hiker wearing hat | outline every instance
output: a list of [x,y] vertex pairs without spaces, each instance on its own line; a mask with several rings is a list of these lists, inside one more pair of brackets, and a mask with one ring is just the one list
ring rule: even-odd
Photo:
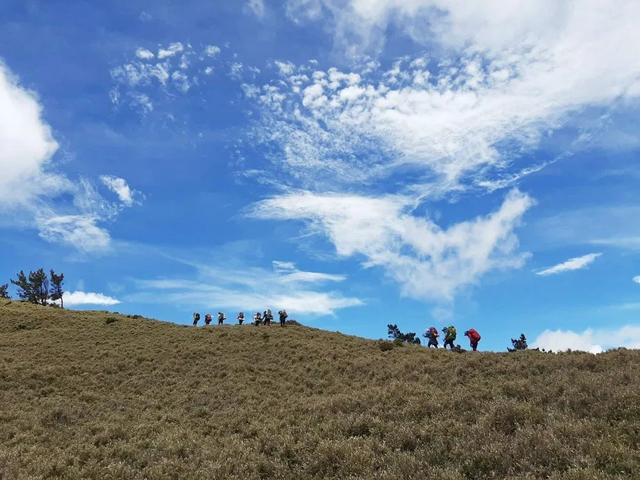
[[443,349],[449,346],[452,351],[455,347],[453,342],[456,340],[457,335],[456,328],[452,325],[449,326],[442,329],[445,336],[444,341]]

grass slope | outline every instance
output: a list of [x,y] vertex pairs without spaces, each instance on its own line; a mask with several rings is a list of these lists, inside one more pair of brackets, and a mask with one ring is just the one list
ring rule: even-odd
[[576,353],[554,355],[534,352],[458,354],[406,346],[383,351],[377,342],[301,327],[188,327],[97,312],[74,312],[13,302],[0,306],[0,479],[45,478],[122,479],[309,479],[352,478],[373,479],[422,478],[444,479],[527,478],[578,479],[640,478],[640,352],[619,350],[596,356]]

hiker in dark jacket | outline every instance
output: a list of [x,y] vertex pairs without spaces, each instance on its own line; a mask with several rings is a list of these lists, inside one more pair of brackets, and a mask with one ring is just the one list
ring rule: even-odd
[[287,320],[288,315],[285,309],[282,310],[278,312],[279,316],[280,325],[284,327],[286,323],[286,318]]
[[198,312],[194,312],[193,315],[193,326],[197,326],[198,323],[200,319],[200,314]]
[[223,312],[218,312],[218,325],[223,325],[223,323],[226,318]]
[[451,326],[443,328],[442,330],[445,335],[443,348],[445,348],[445,350],[448,345],[452,351],[455,347],[455,346],[453,342],[456,340],[457,334],[455,327],[452,324]]
[[427,330],[423,336],[428,339],[428,343],[427,347],[430,348],[433,346],[437,349],[439,344],[438,345],[438,340],[439,334],[436,328],[432,326]]
[[244,321],[245,317],[244,312],[239,312],[237,316],[237,319],[239,323],[239,325],[242,325]]
[[481,337],[479,333],[474,329],[470,329],[466,331],[465,330],[464,335],[468,337],[470,342],[470,345],[473,351],[477,351],[478,344],[481,339]]
[[256,312],[254,316],[254,322],[255,326],[258,326],[262,324],[262,316],[260,312]]
[[209,313],[208,312],[205,316],[205,324],[206,326],[210,325],[210,324],[212,320],[212,315]]

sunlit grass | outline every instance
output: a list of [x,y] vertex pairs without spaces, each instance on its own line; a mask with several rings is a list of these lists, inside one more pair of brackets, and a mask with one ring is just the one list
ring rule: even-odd
[[459,354],[408,346],[385,349],[377,342],[298,326],[194,328],[100,312],[74,312],[13,302],[0,307],[0,478],[185,479],[331,478],[392,479],[402,478],[465,479],[579,479],[640,478],[640,352],[620,350],[600,355],[523,352],[512,354],[478,353]]

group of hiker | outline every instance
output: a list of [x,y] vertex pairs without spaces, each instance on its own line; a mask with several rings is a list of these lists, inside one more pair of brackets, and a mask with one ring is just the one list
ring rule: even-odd
[[[262,325],[270,326],[274,318],[271,309],[266,309],[263,313],[259,312],[256,312],[253,317],[253,325],[257,326]],[[285,326],[288,314],[284,308],[278,312],[280,326]],[[224,323],[227,318],[224,312],[218,312],[217,317],[217,325],[224,325]],[[193,312],[193,326],[197,326],[201,318],[200,313],[198,312]],[[239,325],[243,325],[245,320],[245,316],[244,312],[239,312],[236,317]],[[212,320],[212,315],[209,313],[205,313],[204,320],[205,326],[211,325]]]
[[[457,338],[457,331],[455,326],[450,325],[441,329],[443,336],[443,348],[455,351],[461,351],[461,346],[454,343]],[[271,309],[266,309],[262,313],[258,311],[253,316],[253,325],[258,326],[263,325],[270,326],[273,320],[273,315]],[[434,325],[427,329],[423,335],[428,341],[427,347],[439,348],[439,343],[440,333]],[[476,329],[470,328],[463,333],[469,339],[470,347],[473,351],[477,351],[479,343],[482,337]],[[528,347],[525,335],[521,334],[518,339],[511,339],[513,348],[508,351],[526,350]],[[287,311],[283,309],[278,312],[280,326],[285,326],[288,316]],[[217,324],[222,326],[227,318],[224,312],[218,312],[217,317]],[[193,326],[197,326],[201,318],[200,312],[193,312]],[[238,324],[243,325],[245,320],[245,316],[244,312],[239,312],[236,317]],[[204,317],[204,322],[205,326],[209,326],[212,321],[212,314],[206,313]]]
[[[443,349],[448,347],[452,350],[461,351],[460,345],[455,345],[454,342],[457,337],[457,329],[452,325],[442,328],[444,339]],[[440,334],[436,327],[432,326],[426,330],[423,336],[428,339],[427,348],[433,347],[438,348]],[[477,330],[472,328],[465,331],[464,334],[469,340],[471,349],[477,352],[478,345],[482,337]],[[528,349],[527,339],[523,333],[516,339],[511,338],[512,348],[508,348],[508,351],[513,352]]]
[[[447,349],[447,345],[452,351],[461,348],[453,343],[457,337],[457,331],[454,325],[450,325],[441,329],[444,336],[443,340],[444,340],[443,348]],[[429,348],[433,347],[438,348],[440,334],[436,327],[432,326],[426,330],[423,336],[428,339],[428,343],[427,347]],[[481,339],[481,336],[477,330],[472,328],[465,331],[464,335],[468,337],[472,350],[477,352],[478,345]]]

